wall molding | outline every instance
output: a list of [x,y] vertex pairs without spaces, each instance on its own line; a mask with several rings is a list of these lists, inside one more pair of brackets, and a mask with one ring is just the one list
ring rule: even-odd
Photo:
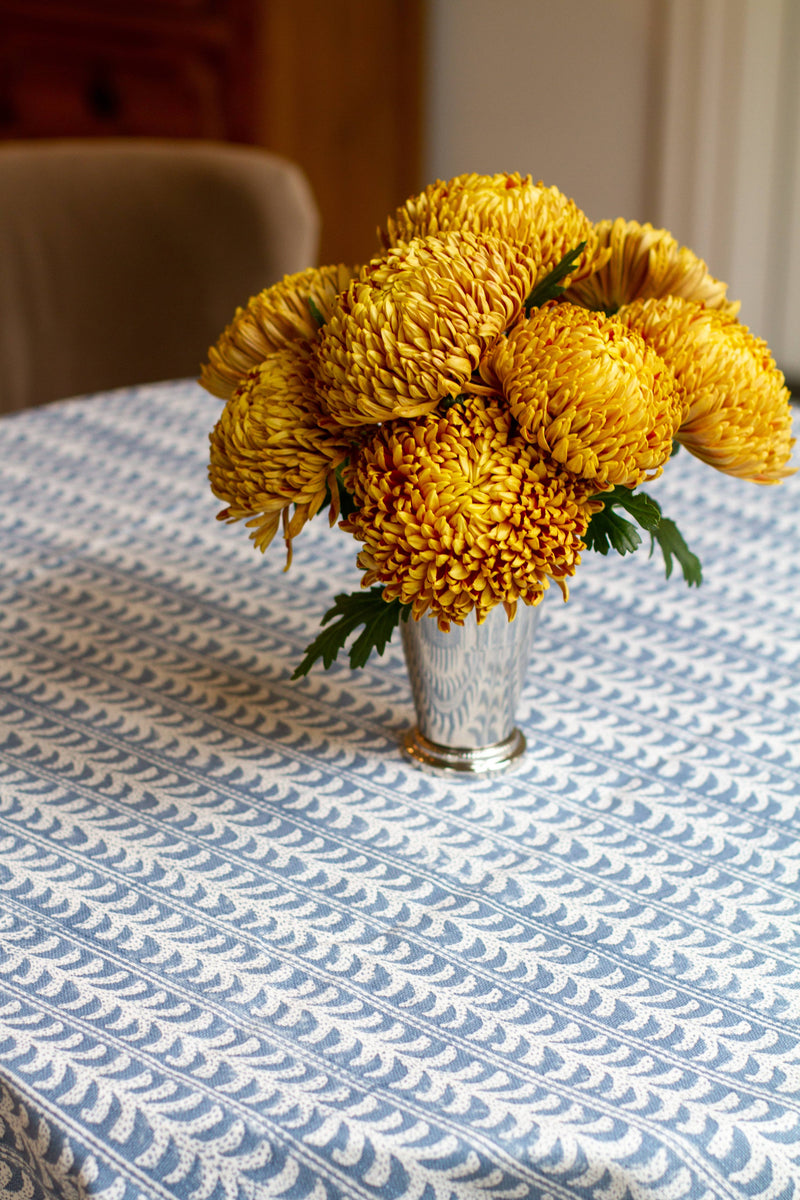
[[659,148],[655,158],[655,220],[706,259],[712,272],[729,283],[729,295],[742,300],[741,319],[768,342],[784,371],[800,379],[800,79],[796,66],[800,56],[800,6],[796,0],[661,0],[661,102]]

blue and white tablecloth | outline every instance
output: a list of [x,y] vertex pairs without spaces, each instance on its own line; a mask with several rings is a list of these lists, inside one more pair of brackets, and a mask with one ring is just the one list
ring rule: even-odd
[[413,713],[399,644],[355,674],[344,663],[292,684],[289,677],[335,592],[357,586],[354,543],[319,519],[296,541],[294,566],[284,574],[281,547],[260,557],[241,528],[220,526],[205,477],[207,438],[219,405],[187,383],[133,389],[33,410],[0,420],[0,1196],[40,1200],[267,1200],[798,1200],[800,1173],[800,476],[775,489],[731,481],[681,453],[654,490],[704,560],[706,583],[691,591],[644,554],[625,560],[585,556],[567,605],[549,593],[520,715],[530,751],[517,773],[477,781],[431,777],[407,763],[397,744]]

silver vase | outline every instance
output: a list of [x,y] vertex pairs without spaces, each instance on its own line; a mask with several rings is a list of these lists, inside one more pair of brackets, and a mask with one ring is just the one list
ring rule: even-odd
[[478,625],[473,613],[462,626],[453,625],[445,633],[438,628],[436,619],[426,616],[401,622],[402,639],[418,723],[404,738],[405,752],[424,767],[482,774],[506,769],[526,750],[525,738],[515,724],[517,707],[528,666],[539,610],[519,603],[515,619],[510,623],[502,605],[491,610],[483,624]]

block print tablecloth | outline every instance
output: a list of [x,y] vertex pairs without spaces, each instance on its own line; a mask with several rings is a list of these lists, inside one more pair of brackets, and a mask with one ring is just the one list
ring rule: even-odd
[[354,543],[319,520],[300,536],[288,574],[279,548],[259,557],[240,528],[219,526],[205,478],[207,435],[219,407],[192,384],[168,384],[72,401],[2,419],[0,435],[0,1195],[35,1200],[267,1200],[796,1200],[800,1195],[800,478],[766,490],[724,478],[681,453],[655,490],[704,560],[706,583],[692,592],[643,554],[626,561],[586,556],[567,604],[548,594],[520,715],[530,752],[516,774],[480,781],[431,778],[402,759],[397,738],[413,717],[399,645],[354,675],[343,665],[292,684],[290,674],[335,592],[355,586]]

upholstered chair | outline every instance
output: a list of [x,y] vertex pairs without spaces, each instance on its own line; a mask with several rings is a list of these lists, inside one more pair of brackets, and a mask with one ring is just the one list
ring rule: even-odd
[[308,183],[298,166],[259,148],[194,141],[131,139],[10,142],[0,145],[0,413],[115,386],[196,375],[210,345],[248,297],[287,274],[316,264],[320,217]]

